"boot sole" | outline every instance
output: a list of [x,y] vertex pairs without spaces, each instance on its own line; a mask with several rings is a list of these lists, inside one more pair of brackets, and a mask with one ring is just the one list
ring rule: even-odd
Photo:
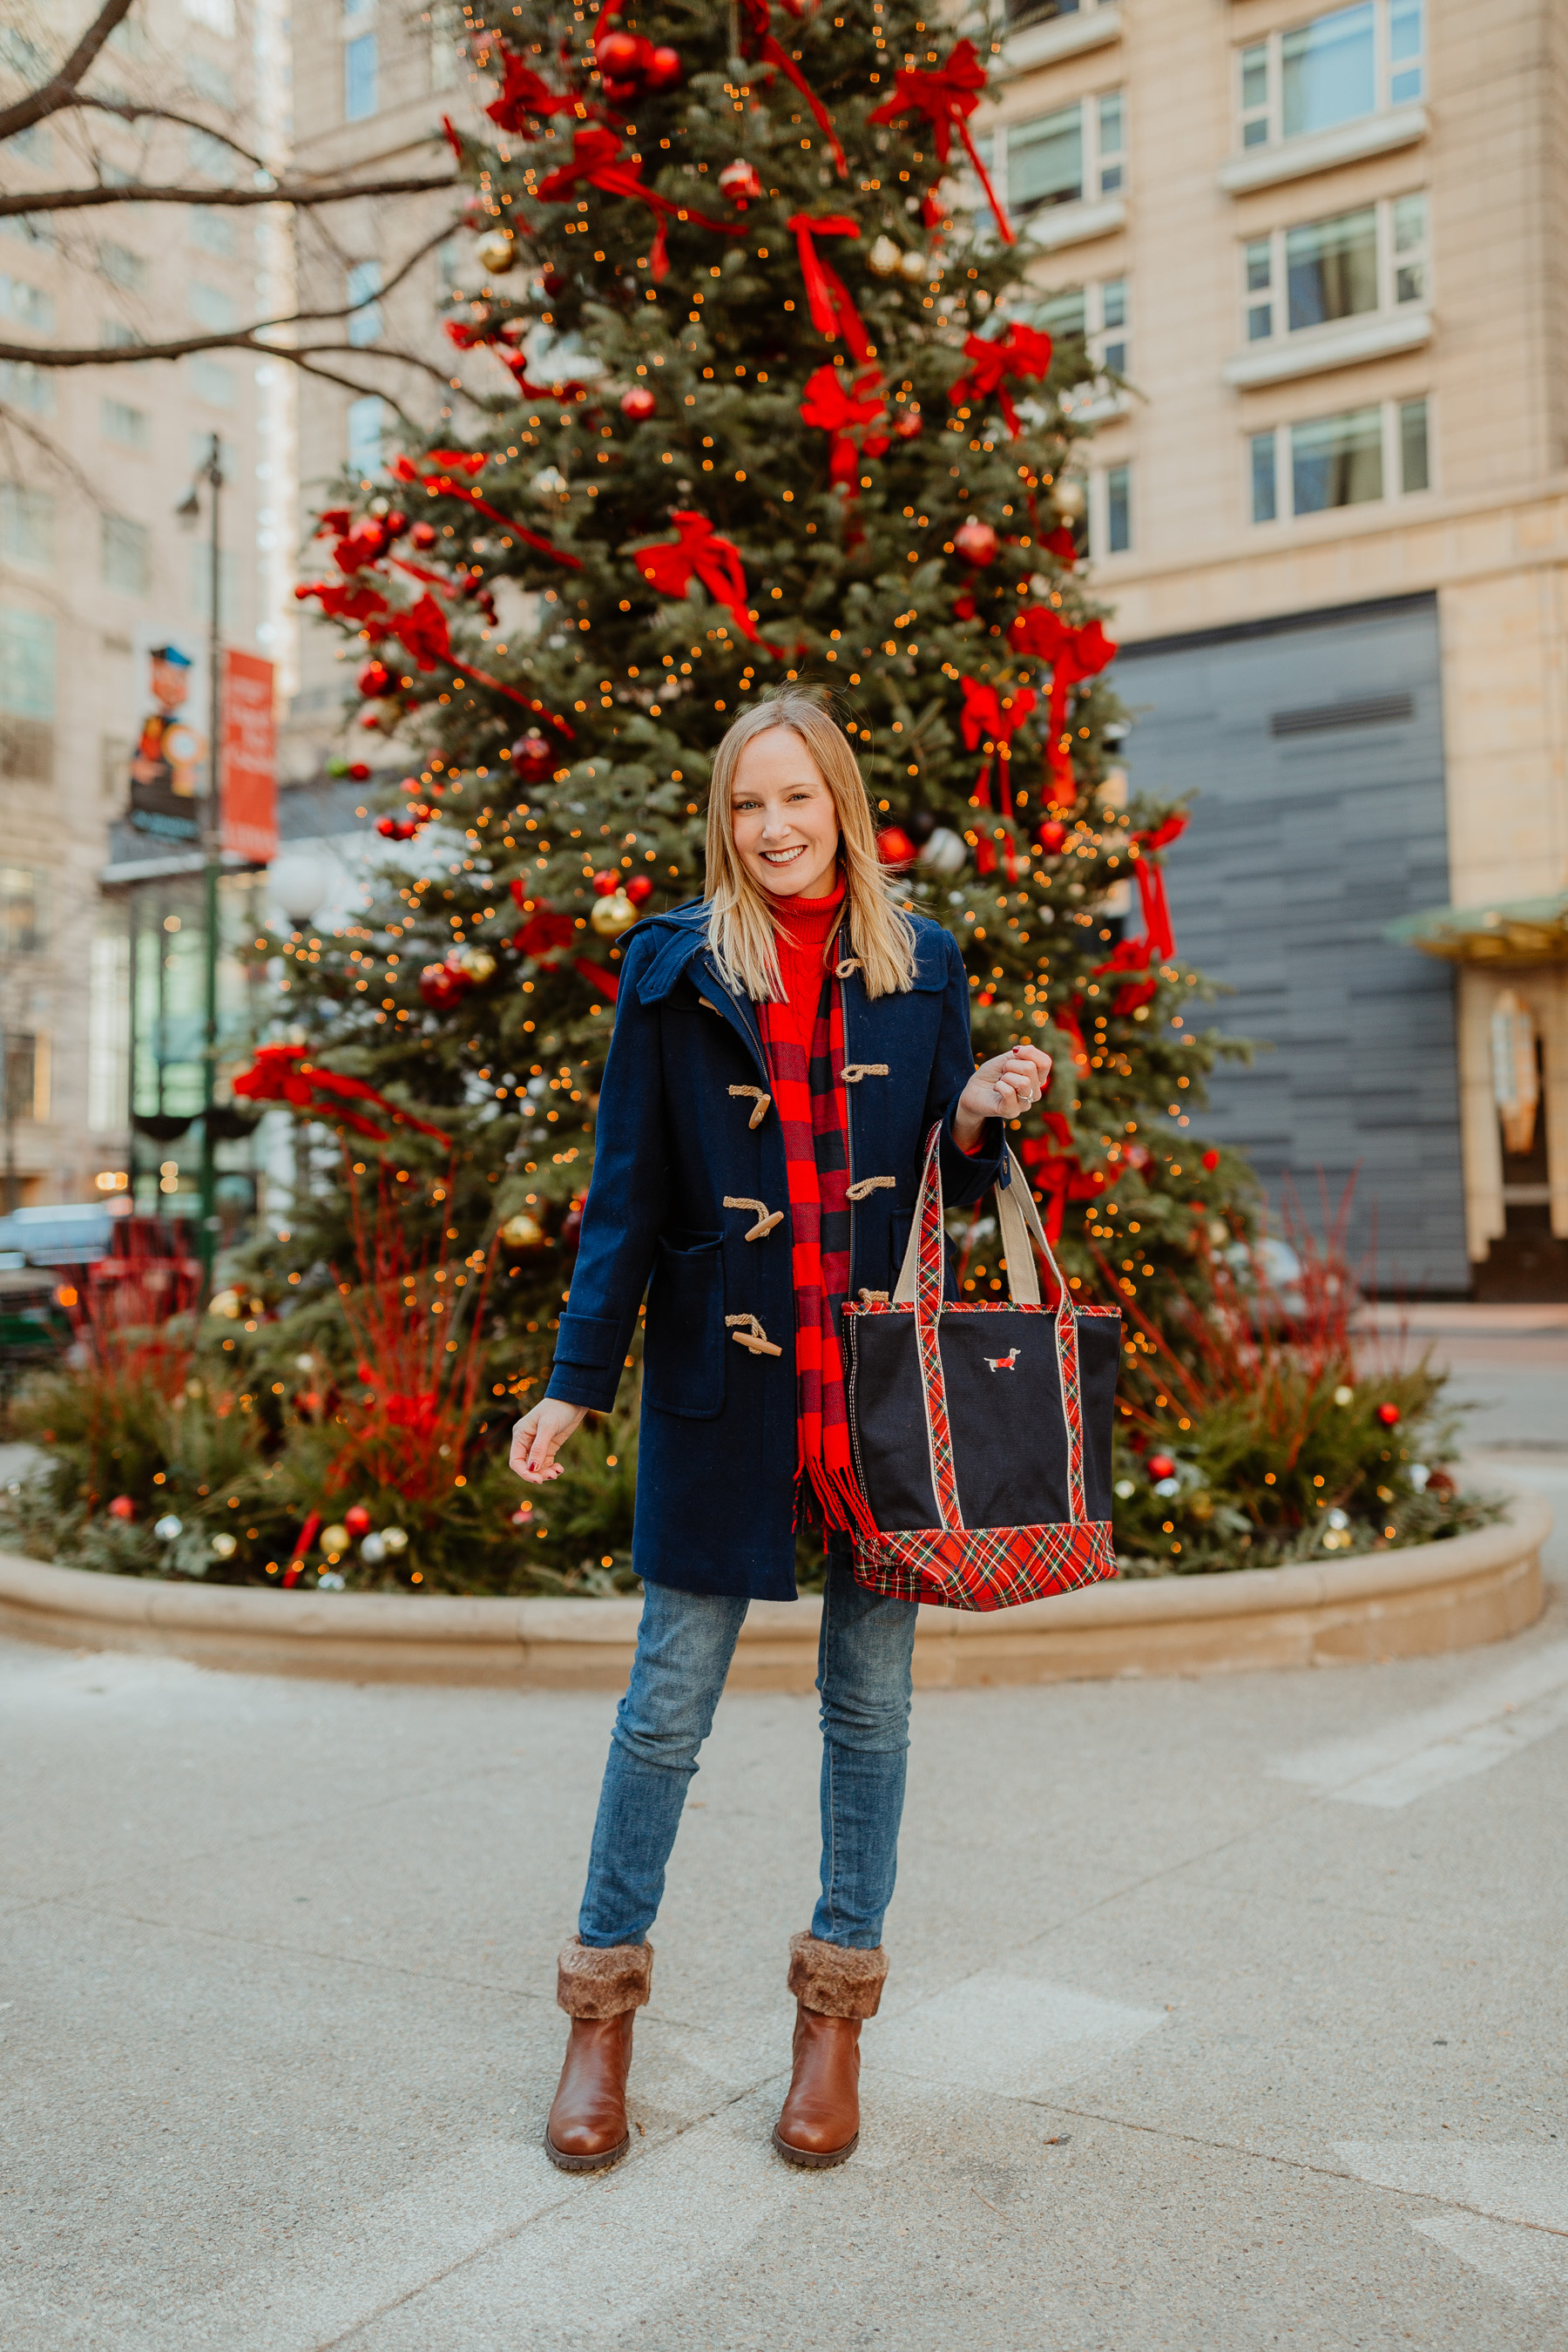
[[547,2131],[544,2137],[546,2153],[552,2164],[564,2172],[584,2173],[610,2168],[620,2161],[628,2152],[631,2143],[630,2130],[617,2145],[600,2153],[581,2156],[563,2153],[555,2147]]
[[826,2152],[809,2151],[794,2146],[784,2139],[776,2127],[773,2134],[773,2144],[776,2152],[788,2163],[800,2168],[832,2168],[845,2162],[854,2154],[858,2143],[858,2132],[840,2149]]

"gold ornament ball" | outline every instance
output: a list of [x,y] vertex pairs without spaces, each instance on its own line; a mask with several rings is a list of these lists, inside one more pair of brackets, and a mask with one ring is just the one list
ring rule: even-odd
[[637,920],[637,909],[624,890],[617,890],[597,900],[589,918],[592,929],[602,938],[614,939],[631,928]]
[[514,267],[517,258],[515,242],[506,232],[498,229],[487,233],[477,241],[475,253],[482,267],[491,274],[504,274]]
[[908,251],[902,257],[899,265],[900,272],[904,278],[911,283],[924,282],[930,273],[926,255],[917,251]]
[[500,1229],[500,1239],[505,1247],[515,1250],[531,1250],[542,1246],[546,1239],[544,1229],[533,1216],[526,1212],[520,1212],[506,1221]]
[[381,1541],[386,1552],[393,1553],[401,1553],[408,1548],[407,1533],[398,1527],[388,1527],[381,1531]]
[[1058,513],[1070,522],[1079,520],[1086,511],[1087,495],[1084,484],[1076,478],[1065,477],[1058,479],[1052,489],[1052,502]]
[[901,250],[895,241],[884,235],[879,236],[871,246],[868,258],[869,267],[874,273],[884,277],[897,274],[901,267],[902,257]]
[[468,946],[455,951],[450,961],[475,984],[483,984],[494,975],[497,967],[495,956],[483,947]]
[[335,1554],[340,1556],[348,1550],[351,1540],[348,1528],[341,1524],[335,1524],[321,1530],[318,1539],[320,1549],[323,1554]]

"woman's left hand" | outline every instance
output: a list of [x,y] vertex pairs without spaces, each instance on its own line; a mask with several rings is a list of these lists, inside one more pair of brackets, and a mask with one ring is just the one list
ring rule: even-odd
[[994,1118],[1008,1120],[1021,1117],[1031,1106],[1043,1097],[1048,1087],[1052,1066],[1051,1057],[1031,1044],[1023,1044],[980,1065],[962,1095],[953,1121],[955,1138],[961,1150],[971,1150],[978,1140],[984,1120]]

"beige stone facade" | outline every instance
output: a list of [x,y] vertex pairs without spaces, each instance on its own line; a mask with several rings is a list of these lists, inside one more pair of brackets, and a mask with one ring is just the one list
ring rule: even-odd
[[[1451,902],[1472,908],[1568,892],[1568,262],[1561,234],[1568,187],[1568,15],[1557,0],[1371,0],[1315,11],[1300,0],[1102,0],[1065,9],[1013,3],[998,36],[1004,82],[991,116],[1012,193],[1050,177],[1040,120],[1067,120],[1054,185],[1018,226],[1040,249],[1030,272],[1044,291],[1122,282],[1130,398],[1100,425],[1092,465],[1101,476],[1124,466],[1131,544],[1108,547],[1100,497],[1097,576],[1127,643],[1433,591],[1439,604]],[[1458,1025],[1468,1247],[1479,1261],[1503,1227],[1503,1183],[1489,1043],[1491,1006],[1503,982],[1484,963],[1460,962]],[[1353,417],[1367,448],[1381,427],[1382,494],[1292,516],[1292,466],[1304,452],[1310,499],[1313,426]],[[1528,968],[1544,1051],[1552,1231],[1568,1237],[1568,1017],[1561,970]],[[1359,291],[1342,249],[1318,276],[1300,271],[1301,310],[1328,286],[1331,316],[1296,322],[1291,255],[1310,256],[1314,224],[1371,219]],[[1120,186],[1095,185],[1104,99],[1120,92]],[[1255,453],[1274,434],[1276,517],[1256,519]],[[1082,102],[1081,194],[1062,192],[1068,110]],[[1400,437],[1425,403],[1426,466]],[[1251,313],[1272,306],[1270,333],[1253,333]]]

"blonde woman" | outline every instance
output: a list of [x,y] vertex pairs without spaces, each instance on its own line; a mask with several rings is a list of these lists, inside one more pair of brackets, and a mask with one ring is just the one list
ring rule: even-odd
[[942,1181],[949,1203],[975,1202],[999,1175],[1004,1122],[1040,1097],[1049,1060],[1028,1045],[974,1067],[965,971],[955,942],[938,926],[899,908],[879,862],[867,793],[843,731],[810,695],[794,690],[753,706],[725,734],[711,770],[705,898],[642,924],[627,946],[599,1104],[595,1168],[548,1392],[514,1431],[511,1467],[533,1485],[559,1476],[558,1453],[589,1412],[611,1408],[646,1292],[643,1396],[633,1564],[646,1589],[637,1656],[613,1733],[576,1936],[560,1957],[557,1997],[571,2021],[567,2054],[545,2134],[548,2155],[566,2170],[615,2164],[630,2145],[625,2101],[635,2011],[650,1998],[653,1925],[682,1811],[750,1600],[794,1600],[796,1510],[826,1526],[829,1549],[817,1675],[823,1735],[821,1892],[809,1931],[792,1937],[786,1981],[797,2002],[792,2084],[773,2138],[780,2156],[803,2167],[841,2163],[858,2140],[859,2023],[876,2012],[889,1962],[881,1947],[904,1794],[915,1605],[858,1585],[849,1560],[846,1496],[851,1472],[837,1323],[844,1298],[895,1286],[931,1126],[942,1122]]

